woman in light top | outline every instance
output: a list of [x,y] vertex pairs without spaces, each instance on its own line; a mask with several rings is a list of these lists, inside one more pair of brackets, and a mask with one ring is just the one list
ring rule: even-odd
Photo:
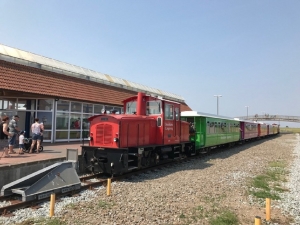
[[41,140],[41,132],[44,128],[42,123],[41,125],[39,122],[39,119],[37,118],[35,118],[35,123],[33,123],[31,127],[32,135],[32,143],[29,153],[32,153],[32,151],[36,142],[37,142],[37,153],[39,153],[39,151]]

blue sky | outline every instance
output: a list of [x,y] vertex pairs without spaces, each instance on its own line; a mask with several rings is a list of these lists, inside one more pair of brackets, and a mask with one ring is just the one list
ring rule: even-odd
[[217,100],[213,95],[223,95],[219,100],[219,114],[232,117],[246,115],[248,106],[249,115],[265,113],[283,115],[300,116],[300,106],[299,102],[300,90],[300,1],[256,0],[250,1],[230,0],[226,1],[204,0],[158,0],[80,1],[72,0],[32,1],[0,0],[0,43],[5,45],[73,64],[124,79],[160,89],[183,96],[188,104],[193,110],[217,114]]

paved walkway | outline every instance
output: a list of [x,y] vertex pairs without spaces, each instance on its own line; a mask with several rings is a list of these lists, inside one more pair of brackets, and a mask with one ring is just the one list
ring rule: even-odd
[[[3,166],[14,165],[24,163],[40,161],[42,160],[49,159],[61,158],[66,157],[66,149],[78,149],[78,155],[81,155],[81,148],[82,142],[72,142],[68,143],[57,143],[53,144],[49,143],[43,143],[44,148],[43,152],[42,152],[38,154],[35,153],[31,154],[26,153],[19,155],[21,154],[11,154],[10,153],[11,157],[5,157],[0,159],[0,167]],[[15,148],[14,151],[18,152],[18,148]],[[3,151],[0,151],[0,156],[2,155]],[[85,142],[85,146],[89,143]]]

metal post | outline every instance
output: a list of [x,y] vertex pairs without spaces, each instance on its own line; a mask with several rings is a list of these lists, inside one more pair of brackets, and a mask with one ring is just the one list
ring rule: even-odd
[[217,97],[217,115],[219,115],[219,97],[222,97],[222,95],[214,95],[214,97]]
[[50,217],[54,216],[55,204],[55,193],[52,193],[50,199]]
[[83,118],[81,123],[82,131],[82,145],[84,145],[84,133],[85,133],[83,120],[85,119]]
[[261,225],[261,217],[257,216],[255,218],[255,225]]
[[107,196],[110,196],[111,194],[111,178],[108,178],[107,181]]
[[271,199],[270,198],[266,198],[266,221],[270,221],[271,219]]
[[245,106],[247,109],[247,120],[248,118],[248,110],[249,106]]

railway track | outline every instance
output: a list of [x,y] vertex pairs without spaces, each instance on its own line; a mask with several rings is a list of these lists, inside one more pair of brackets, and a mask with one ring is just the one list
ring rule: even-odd
[[[111,181],[117,181],[128,178],[132,176],[147,172],[152,170],[162,169],[163,167],[189,160],[191,160],[186,158],[182,158],[174,161],[165,162],[158,165],[135,171],[130,172],[116,177],[110,177],[106,175],[102,174],[94,174],[80,177],[81,186],[80,190],[67,192],[59,194],[56,194],[56,201],[60,201],[60,198],[67,196],[71,196],[74,197],[78,196],[81,191],[88,190],[92,190],[96,187],[103,186],[107,186],[107,178],[111,178]],[[14,194],[9,196],[0,196],[0,204],[5,205],[0,208],[0,215],[8,217],[10,216],[14,216],[13,212],[20,209],[29,207],[34,209],[35,208],[39,208],[39,204],[49,201],[49,199],[45,199],[28,201],[24,202],[20,200],[22,198],[18,195]]]
[[[216,148],[212,151],[189,157],[181,157],[174,160],[170,161],[163,162],[157,165],[138,170],[114,177],[112,177],[102,174],[94,174],[82,176],[79,178],[81,183],[81,187],[79,190],[66,192],[64,193],[56,194],[56,201],[59,202],[61,197],[70,196],[74,197],[78,196],[81,191],[88,190],[92,190],[96,187],[103,186],[105,187],[107,184],[107,179],[111,178],[112,183],[113,182],[126,179],[132,176],[138,175],[146,172],[158,170],[178,164],[198,159],[223,150],[225,149],[221,147],[220,148]],[[49,201],[49,199],[45,199],[28,201],[24,202],[20,200],[20,196],[15,194],[10,196],[0,196],[0,204],[5,206],[0,207],[0,215],[8,217],[10,216],[14,216],[13,212],[19,209],[30,207],[31,208],[39,208],[38,204]],[[3,202],[7,202],[6,206]]]

